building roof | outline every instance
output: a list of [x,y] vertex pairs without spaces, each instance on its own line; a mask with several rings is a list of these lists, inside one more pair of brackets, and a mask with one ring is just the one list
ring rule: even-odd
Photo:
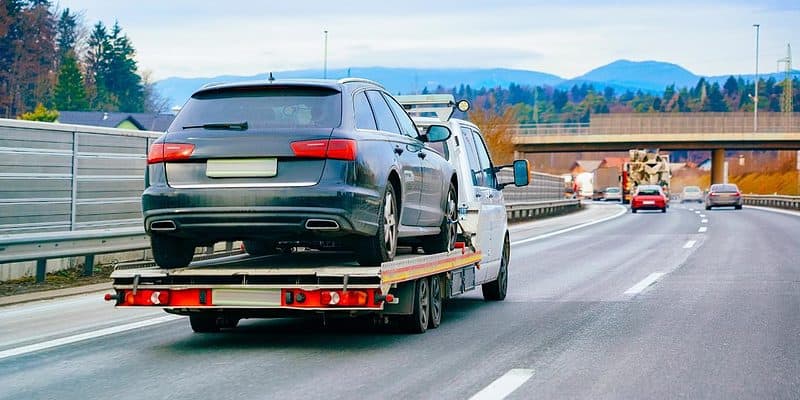
[[83,125],[116,128],[126,120],[135,126],[140,130],[144,130],[162,132],[166,130],[174,119],[175,115],[169,114],[133,113],[90,111],[60,111],[57,122],[67,124]]

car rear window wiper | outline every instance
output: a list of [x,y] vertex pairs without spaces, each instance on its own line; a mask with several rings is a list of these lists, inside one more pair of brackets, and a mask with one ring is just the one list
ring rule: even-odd
[[192,129],[196,128],[211,129],[216,129],[239,130],[244,130],[248,129],[248,124],[247,120],[242,122],[234,122],[212,123],[201,124],[195,125],[191,125],[183,126],[182,129]]

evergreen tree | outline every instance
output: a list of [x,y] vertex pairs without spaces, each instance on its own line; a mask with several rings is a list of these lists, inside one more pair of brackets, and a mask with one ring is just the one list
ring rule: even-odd
[[77,15],[71,12],[69,8],[67,8],[62,11],[56,26],[57,36],[57,45],[60,58],[63,60],[71,50],[74,52],[76,43],[78,38],[78,22]]
[[89,106],[84,85],[84,80],[77,63],[76,57],[70,52],[65,55],[62,61],[58,77],[58,81],[55,88],[54,105],[57,110],[64,111],[76,111],[87,110]]
[[715,82],[708,91],[707,101],[704,102],[700,111],[720,112],[724,112],[729,110],[724,98],[721,92],[719,84]]

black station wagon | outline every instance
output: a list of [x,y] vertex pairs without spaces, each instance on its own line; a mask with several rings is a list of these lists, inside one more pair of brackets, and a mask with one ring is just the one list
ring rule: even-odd
[[456,238],[457,180],[453,167],[428,143],[446,140],[451,132],[440,125],[421,133],[404,110],[379,84],[361,79],[338,80],[283,80],[213,85],[198,90],[183,107],[166,133],[151,145],[142,204],[145,228],[150,236],[155,262],[163,268],[185,267],[191,262],[195,247],[222,241],[242,240],[248,253],[258,256],[274,253],[284,244],[336,243],[339,247],[352,249],[361,265],[373,265],[393,259],[399,242],[422,246],[427,253],[450,250]]

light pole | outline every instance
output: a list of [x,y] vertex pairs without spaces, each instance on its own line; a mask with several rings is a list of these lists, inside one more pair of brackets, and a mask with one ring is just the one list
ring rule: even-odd
[[752,24],[756,29],[756,46],[755,69],[755,74],[754,107],[754,132],[757,132],[758,128],[758,93],[759,79],[758,66],[759,46],[759,42],[760,24]]
[[328,42],[328,31],[324,29],[324,65],[323,78],[327,80],[327,62]]

